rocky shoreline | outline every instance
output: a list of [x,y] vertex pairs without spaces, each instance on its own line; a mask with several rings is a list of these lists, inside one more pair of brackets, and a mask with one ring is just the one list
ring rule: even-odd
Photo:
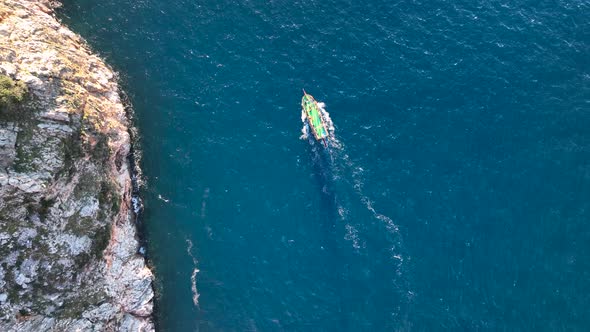
[[129,123],[119,92],[116,75],[98,56],[94,55],[83,40],[56,20],[53,13],[56,1],[0,0],[0,74],[25,84],[29,95],[17,112],[0,111],[0,331],[153,331],[153,275],[146,265],[144,257],[138,254],[138,243],[132,199],[133,186],[131,176]]

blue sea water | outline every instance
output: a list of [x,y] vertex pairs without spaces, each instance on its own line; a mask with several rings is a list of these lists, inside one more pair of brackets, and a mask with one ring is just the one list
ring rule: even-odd
[[[117,70],[133,104],[141,137],[145,234],[149,257],[157,276],[156,320],[160,331],[433,331],[437,330],[590,331],[590,2],[582,0],[364,1],[247,1],[65,0],[59,15]],[[329,153],[301,136],[300,101],[302,87],[325,104],[335,128]]]

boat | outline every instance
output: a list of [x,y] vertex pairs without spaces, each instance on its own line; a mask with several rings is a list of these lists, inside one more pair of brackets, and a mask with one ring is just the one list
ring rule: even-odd
[[305,115],[306,120],[316,140],[321,142],[327,148],[327,141],[329,134],[326,124],[319,106],[317,102],[312,95],[308,94],[303,90],[304,96],[303,94],[301,105],[302,103],[302,109]]

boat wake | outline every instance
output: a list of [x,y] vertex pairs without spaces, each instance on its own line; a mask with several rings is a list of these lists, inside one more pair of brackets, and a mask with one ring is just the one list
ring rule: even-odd
[[301,134],[300,139],[305,140],[309,139],[309,132],[310,130],[309,125],[306,120],[306,115],[304,110],[302,108],[301,115],[301,120],[303,124],[303,126],[301,130],[302,136]]
[[[358,209],[362,209],[377,227],[385,230],[388,235],[390,259],[395,263],[397,274],[401,274],[402,264],[404,260],[402,241],[399,228],[391,218],[376,209],[373,202],[365,192],[364,187],[364,169],[356,165],[349,156],[344,145],[335,135],[336,129],[324,103],[317,102],[329,134],[328,142],[330,161],[323,163],[321,172],[328,175],[329,179],[324,180],[329,182],[333,192],[335,208],[337,212],[337,218],[344,224],[344,239],[350,242],[356,252],[360,253],[367,248],[367,243],[363,236],[363,230],[369,228],[365,220],[352,220],[351,215],[362,215]],[[312,144],[317,145],[314,138],[310,134],[310,129],[307,123],[305,114],[302,110],[301,118],[303,125],[301,139],[308,140]],[[314,160],[322,160],[320,154],[325,152],[320,148],[314,148],[315,154]],[[351,213],[350,209],[357,209],[356,213]]]
[[[345,146],[335,137],[331,137],[331,141],[333,162],[333,178],[335,182],[340,183],[344,186],[343,190],[349,197],[350,202],[358,202],[350,205],[362,206],[362,209],[368,213],[372,224],[386,231],[389,245],[390,258],[394,263],[396,267],[396,273],[400,276],[404,260],[403,245],[402,239],[398,226],[393,219],[377,210],[374,205],[374,201],[367,195],[364,189],[364,169],[358,166],[354,163],[346,152]],[[346,222],[347,237],[352,243],[355,248],[366,248],[366,243],[360,239],[360,235],[359,229],[365,229],[369,226],[363,222],[348,219],[348,214],[341,214],[343,222]],[[348,188],[352,187],[352,192]]]
[[195,257],[192,252],[193,244],[191,240],[187,238],[186,240],[187,244],[187,252],[188,254],[191,258],[193,262],[193,272],[192,270],[190,281],[191,279],[191,286],[193,305],[194,303],[195,307],[199,308],[199,299],[200,295],[197,290],[197,275],[200,271],[197,267],[198,261]]
[[334,137],[335,128],[332,120],[329,114],[326,110],[325,108],[326,104],[322,102],[318,102],[318,106],[325,124],[327,128],[329,135],[330,138]]

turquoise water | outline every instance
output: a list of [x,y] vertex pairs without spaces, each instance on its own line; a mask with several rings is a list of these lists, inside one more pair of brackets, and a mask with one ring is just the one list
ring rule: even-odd
[[[160,331],[307,331],[560,330],[583,331],[590,329],[590,65],[590,5],[584,1],[332,1],[99,1],[66,1],[59,15],[118,71],[135,109],[141,140],[145,211],[143,216],[149,257],[157,273],[157,324]],[[300,101],[302,88],[324,103],[335,128],[329,153],[301,136]]]

